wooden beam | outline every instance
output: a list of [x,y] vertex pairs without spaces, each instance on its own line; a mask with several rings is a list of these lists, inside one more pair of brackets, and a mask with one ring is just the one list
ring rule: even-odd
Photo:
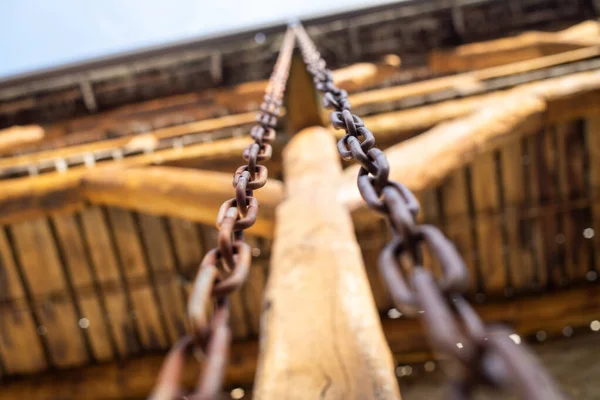
[[[527,93],[542,96],[548,103],[548,111],[545,117],[546,123],[555,123],[600,112],[600,102],[596,101],[600,93],[600,75],[598,71],[588,71],[521,85],[509,90],[496,91],[481,95],[446,101],[434,104],[403,110],[383,113],[363,118],[365,125],[376,134],[376,138],[379,143],[392,143],[401,141],[445,121],[466,116],[482,107],[497,101],[503,101],[509,96]],[[335,133],[337,137],[343,136],[344,132],[336,129]]]
[[600,24],[596,21],[589,20],[559,32],[528,32],[515,36],[493,40],[462,45],[450,50],[434,50],[429,57],[429,65],[432,70],[438,73],[450,73],[484,68],[521,61],[590,46],[600,44]]
[[284,154],[284,167],[288,197],[277,210],[276,238],[271,261],[271,274],[265,294],[261,329],[261,350],[254,396],[263,399],[277,399],[291,396],[297,399],[400,399],[390,351],[385,341],[349,215],[335,200],[336,194],[334,186],[342,173],[334,139],[326,129],[317,127],[304,130],[291,140]]
[[0,159],[0,169],[22,165],[36,164],[43,160],[50,161],[57,159],[103,150],[125,148],[144,150],[153,150],[157,142],[162,139],[177,137],[186,135],[206,132],[254,123],[255,119],[255,113],[244,113],[190,123],[157,130],[148,133],[141,136],[131,136],[74,146],[70,146],[52,150]]
[[[16,378],[5,378],[0,384],[0,390],[7,399],[26,398],[32,400],[40,400],[57,397],[64,400],[95,398],[110,400],[129,398],[145,398],[152,389],[164,358],[163,354],[148,354],[123,361],[50,372]],[[600,286],[596,284],[500,302],[479,304],[474,307],[487,323],[506,323],[524,338],[533,336],[542,330],[548,339],[561,337],[563,328],[569,326],[575,329],[589,327],[590,321],[597,320],[600,313]],[[435,357],[430,351],[419,320],[402,318],[398,319],[384,319],[382,323],[385,336],[398,363],[417,363],[430,360]],[[231,355],[226,377],[226,387],[240,386],[246,388],[252,385],[255,375],[259,346],[255,341],[233,342]],[[199,369],[197,362],[190,358],[184,367],[183,386],[193,388]],[[309,370],[315,370],[315,364],[308,366]]]
[[474,82],[489,79],[529,72],[549,67],[591,58],[600,55],[600,46],[591,46],[585,48],[505,65],[487,68],[475,71],[403,85],[374,90],[355,94],[348,97],[354,108],[378,103],[398,101],[412,96],[425,95],[457,87],[465,83],[470,85]]
[[44,138],[45,133],[43,128],[37,125],[27,125],[25,126],[15,126],[4,129],[0,129],[0,154],[4,154],[20,148],[26,145],[39,142]]
[[[412,190],[418,192],[429,188],[438,183],[451,172],[469,163],[475,156],[500,147],[504,144],[521,136],[535,132],[545,124],[549,124],[591,114],[598,111],[600,96],[600,71],[591,71],[525,85],[508,92],[505,96],[494,97],[487,101],[476,111],[465,117],[441,124],[423,134],[391,147],[385,151],[389,159],[391,170],[390,178],[400,181]],[[359,166],[353,166],[344,171],[344,180],[338,197],[352,211],[355,218],[365,221],[362,217],[372,215],[363,213],[365,205],[360,196],[355,182]],[[459,112],[463,112],[476,104],[467,103],[465,108],[457,107]],[[365,118],[366,125],[373,129]]]
[[[438,183],[451,172],[473,160],[476,155],[483,153],[521,135],[534,132],[542,126],[546,103],[539,96],[529,95],[530,96],[507,97],[504,101],[495,103],[467,117],[441,124],[425,133],[401,143],[386,150],[390,166],[390,179],[400,181],[413,191],[420,192]],[[366,207],[356,185],[356,178],[359,167],[355,165],[344,171],[343,183],[339,192],[338,200],[347,205],[352,212],[358,212]]]
[[[86,174],[83,178],[83,197],[93,204],[109,205],[155,215],[165,215],[182,218],[209,225],[214,224],[216,216],[222,203],[235,195],[231,174],[169,167],[126,168],[107,168]],[[260,213],[255,225],[248,230],[249,233],[264,237],[272,237],[274,213],[283,196],[283,188],[281,182],[270,179],[264,188],[255,192],[260,205]]]
[[[184,160],[189,157],[209,161],[216,161],[233,158],[232,152],[239,156],[251,139],[246,137],[223,140],[190,146],[183,149],[173,149],[130,157],[120,161],[108,163],[105,169],[101,164],[95,168],[78,167],[62,172],[47,173],[42,175],[8,180],[0,182],[0,223],[9,224],[32,218],[81,209],[87,200],[108,202],[109,197],[103,199],[95,190],[100,184],[114,191],[112,201],[119,202],[125,207],[130,200],[130,206],[141,202],[141,197],[115,198],[115,193],[127,194],[128,183],[125,177],[129,176],[135,183],[135,178],[122,172],[122,168],[133,168],[149,165],[167,164],[173,160]],[[264,212],[265,221],[259,224],[260,228],[255,228],[255,234],[271,237],[273,231],[269,227],[272,223],[273,210],[281,196],[276,194],[281,192],[277,183],[272,183],[271,188],[264,193],[265,197],[261,203],[261,208]],[[180,177],[172,173],[173,169],[167,169],[165,173],[158,173],[164,181],[172,180],[180,184],[179,188],[188,194],[188,199],[195,195],[204,197],[204,192],[196,193],[198,182],[194,181],[194,172],[178,169],[181,173]],[[168,207],[162,202],[163,211],[177,213],[173,216],[191,216],[202,221],[208,217],[201,211],[194,215],[190,214],[190,210],[183,208],[179,210],[172,204]],[[106,178],[100,183],[97,178],[90,178],[95,184],[88,183],[88,193],[93,197],[87,198],[82,187],[82,180],[86,175],[102,176],[104,173]],[[231,189],[228,196],[233,198],[233,189],[231,185],[231,173],[220,173],[223,191]],[[146,181],[146,193],[161,194],[158,188],[150,189],[153,184]],[[138,204],[137,207],[144,207],[150,211],[152,207],[150,204]],[[151,174],[141,175],[150,180],[155,178]],[[163,193],[163,199],[168,196]],[[201,202],[197,204],[202,207]]]

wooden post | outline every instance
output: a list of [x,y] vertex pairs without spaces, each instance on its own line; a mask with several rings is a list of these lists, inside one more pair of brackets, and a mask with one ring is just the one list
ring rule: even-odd
[[341,167],[333,137],[325,128],[313,127],[302,131],[291,140],[283,155],[285,177],[288,198],[278,207],[274,248],[271,263],[271,271],[263,305],[260,354],[254,395],[256,399],[400,399],[391,353],[385,340],[353,228],[349,213],[336,199],[336,184],[341,177]]

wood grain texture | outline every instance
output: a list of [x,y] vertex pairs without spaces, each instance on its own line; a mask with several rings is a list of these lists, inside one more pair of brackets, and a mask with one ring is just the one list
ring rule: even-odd
[[499,201],[499,183],[497,179],[496,166],[493,152],[489,152],[475,158],[470,168],[471,174],[471,187],[473,194],[473,203],[475,215],[475,222],[477,238],[481,285],[486,293],[502,294],[507,283],[504,259],[502,254],[503,246],[499,212],[500,208]]
[[[116,169],[108,169],[86,175],[83,180],[83,190],[87,199],[95,204],[102,204],[121,207],[155,215],[168,215],[212,225],[223,202],[234,196],[231,174],[169,167],[146,167],[148,168]],[[283,195],[281,182],[270,180],[261,190],[255,192],[260,205],[260,212],[256,224],[247,231],[263,236],[272,236],[274,210]]]
[[[62,400],[97,399],[116,400],[126,398],[145,398],[153,388],[157,374],[164,360],[164,355],[147,354],[140,357],[118,362],[83,367],[66,371],[44,373],[13,381],[5,380],[1,385],[2,395],[9,399],[22,398],[33,400],[44,400],[58,396]],[[512,300],[475,305],[477,312],[489,323],[503,323],[512,326],[522,338],[530,337],[542,329],[549,338],[559,338],[565,325],[589,329],[590,321],[598,318],[600,311],[600,286],[588,285],[577,288],[533,296],[516,298]],[[400,363],[421,363],[436,358],[430,353],[428,344],[419,321],[414,318],[384,319],[382,325],[391,349]],[[256,341],[233,342],[225,385],[249,387],[254,381],[259,347]],[[192,388],[196,383],[199,364],[190,356],[184,369],[183,386]],[[554,363],[545,364],[552,369],[555,364],[565,368],[573,368],[573,364],[564,363],[564,351],[556,354]],[[577,337],[562,341],[566,347],[578,340]]]
[[[591,223],[595,233],[592,242],[594,250],[594,259],[596,263],[600,260],[600,116],[594,116],[586,119],[586,128],[585,135],[589,157],[590,166],[589,183],[589,197],[592,203],[592,219]],[[593,266],[590,271],[598,271],[598,266]]]
[[21,281],[15,260],[6,234],[2,228],[0,232],[0,269],[1,273],[0,284],[0,353],[5,364],[5,372],[11,374],[31,373],[47,369],[47,361],[37,331],[37,326],[33,316],[28,306],[25,289]]
[[[467,117],[444,123],[418,136],[391,147],[386,150],[390,166],[390,179],[398,180],[416,193],[436,185],[451,172],[469,163],[478,155],[500,147],[511,140],[534,131],[542,124],[542,117],[546,107],[545,102],[537,96],[531,96],[498,103],[494,103]],[[359,167],[355,165],[345,170],[338,197],[353,212],[365,207],[355,182]]]
[[288,197],[278,208],[276,235],[271,262],[271,271],[265,294],[261,331],[261,350],[254,394],[255,399],[287,398],[292,399],[400,399],[391,355],[385,342],[349,215],[336,201],[334,184],[342,172],[333,138],[324,128],[308,128],[293,138],[283,154]]
[[43,337],[47,344],[52,364],[61,367],[66,367],[80,365],[89,361],[81,330],[78,324],[79,317],[72,302],[61,300],[53,300],[52,295],[60,292],[67,291],[67,283],[55,245],[47,221],[43,219],[37,219],[11,226],[11,231],[14,239],[17,257],[22,267],[26,282],[32,297],[34,310],[39,324],[38,331]]

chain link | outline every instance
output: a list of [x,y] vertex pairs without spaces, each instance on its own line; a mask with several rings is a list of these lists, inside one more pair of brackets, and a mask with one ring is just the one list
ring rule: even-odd
[[[275,129],[281,110],[282,100],[288,76],[295,39],[293,30],[289,28],[284,37],[282,46],[257,117],[257,125],[252,128],[250,134],[254,142],[246,147],[241,157],[248,163],[236,169],[233,178],[235,197],[224,202],[219,211],[216,223],[218,229],[217,248],[210,250],[203,259],[195,278],[188,304],[188,316],[192,331],[176,343],[165,360],[151,398],[155,400],[171,400],[181,395],[180,382],[185,359],[192,350],[203,359],[202,374],[199,378],[197,389],[185,399],[212,400],[218,398],[223,382],[231,338],[229,323],[229,308],[228,295],[234,291],[239,290],[247,278],[252,258],[251,247],[243,241],[243,231],[249,228],[256,222],[259,206],[258,200],[253,195],[253,191],[262,188],[267,182],[268,172],[266,167],[259,164],[270,159],[272,154],[272,143],[275,139]],[[211,304],[215,310],[209,314]]]
[[[360,118],[352,113],[346,92],[336,87],[330,71],[303,27],[298,24],[294,28],[307,69],[312,75],[316,89],[323,93],[323,105],[332,110],[331,119],[334,128],[346,130],[346,134],[338,143],[338,149],[343,160],[357,160],[361,167],[358,175],[357,184],[362,197],[370,208],[385,215],[393,232],[393,238],[380,254],[379,267],[397,308],[409,316],[420,316],[432,347],[452,360],[452,368],[448,368],[449,380],[449,398],[456,400],[470,399],[475,388],[481,384],[511,391],[528,400],[557,400],[566,398],[526,346],[515,344],[505,328],[487,328],[463,296],[467,286],[468,273],[465,264],[451,242],[434,226],[417,224],[415,218],[419,210],[419,205],[413,194],[402,184],[389,180],[389,165],[383,152],[375,147],[375,138]],[[422,254],[423,245],[441,266],[441,276],[438,280],[424,265]]]

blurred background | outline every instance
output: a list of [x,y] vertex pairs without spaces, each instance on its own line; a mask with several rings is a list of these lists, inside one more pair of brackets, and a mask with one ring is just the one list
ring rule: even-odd
[[[473,141],[472,147],[448,146],[457,155],[451,164],[438,167],[432,159],[415,166],[416,176],[425,163],[436,172],[410,184],[422,204],[422,220],[440,226],[461,252],[470,271],[469,297],[486,321],[505,323],[517,330],[513,341],[531,344],[551,373],[574,399],[600,399],[600,290],[598,286],[600,210],[600,2],[596,0],[420,0],[370,2],[358,0],[300,1],[126,1],[22,0],[3,3],[0,28],[0,399],[139,399],[148,397],[168,348],[188,329],[184,310],[194,273],[205,252],[216,245],[214,221],[221,202],[231,196],[231,174],[237,169],[289,20],[301,20],[333,73],[336,84],[349,92],[354,113],[362,117],[393,164],[401,158],[402,150],[426,133],[442,136],[448,126]],[[249,234],[254,261],[246,285],[231,297],[233,344],[222,398],[251,399],[257,362],[262,294],[269,276],[275,209],[284,196],[281,153],[303,115],[288,106],[267,168],[276,188],[262,205],[258,224]],[[445,386],[440,355],[431,352],[419,324],[395,308],[377,268],[378,254],[390,238],[384,221],[353,211],[354,228],[384,332],[395,359],[397,376],[405,399],[443,399]],[[315,97],[306,75],[293,68],[289,79],[298,83],[285,99]],[[199,363],[189,359],[183,384],[193,386]],[[200,193],[190,184],[200,173],[212,181]],[[127,166],[136,175],[102,173],[105,169]],[[511,398],[501,394],[485,392],[481,399]],[[311,104],[304,111],[322,112]],[[321,123],[339,136],[325,119]],[[164,188],[176,188],[179,198]]]

